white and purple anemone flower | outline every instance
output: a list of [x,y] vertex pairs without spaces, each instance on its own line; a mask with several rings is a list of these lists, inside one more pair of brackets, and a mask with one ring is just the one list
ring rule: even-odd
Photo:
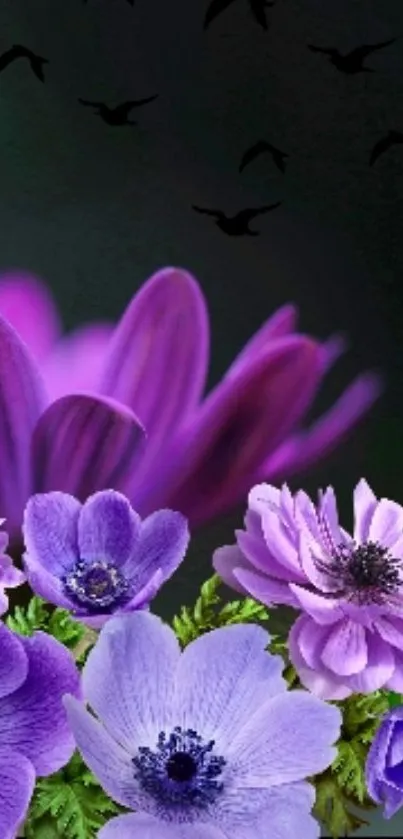
[[56,772],[68,763],[75,749],[75,742],[63,707],[62,696],[68,691],[81,699],[80,677],[71,653],[55,639],[42,632],[37,632],[31,637],[18,636],[11,632],[4,624],[0,623],[0,836],[4,839],[15,839],[19,827],[25,818],[34,789],[37,776],[47,776]]
[[[132,299],[117,326],[94,322],[64,337],[52,297],[38,278],[14,271],[0,278],[0,506],[13,538],[20,530],[24,505],[31,494],[56,490],[68,492],[83,501],[93,492],[110,487],[125,493],[142,517],[162,507],[180,510],[194,526],[204,523],[240,502],[251,486],[263,480],[283,480],[327,455],[367,412],[381,390],[378,377],[367,373],[355,380],[327,414],[306,430],[301,426],[326,373],[346,347],[339,337],[323,343],[296,332],[297,310],[289,304],[275,313],[256,333],[230,367],[222,381],[203,399],[209,356],[209,324],[207,308],[200,286],[188,272],[170,267],[155,273]],[[144,445],[143,427],[148,437]]]
[[341,722],[341,711],[302,690],[289,691],[282,676],[283,660],[265,651],[271,637],[258,625],[236,625],[209,632],[181,650],[174,632],[157,617],[144,611],[111,618],[102,630],[81,674],[84,698],[92,712],[71,696],[64,699],[72,731],[83,758],[111,799],[136,812],[114,818],[101,829],[98,839],[229,839],[268,839],[292,839],[297,835],[309,839],[319,838],[319,826],[310,814],[315,798],[314,787],[304,779],[325,770],[335,757]]
[[31,588],[45,599],[71,612],[79,620],[96,629],[103,625],[111,614],[147,607],[163,583],[172,575],[184,558],[190,537],[186,519],[179,513],[169,510],[159,510],[143,520],[131,507],[126,497],[113,490],[106,490],[93,494],[83,505],[71,495],[57,491],[45,494],[38,494],[29,499],[24,515],[23,534],[26,550],[23,556],[24,566]]
[[403,693],[403,507],[387,498],[377,499],[365,480],[360,480],[354,491],[355,524],[353,537],[339,525],[335,494],[331,487],[320,493],[318,505],[314,505],[306,493],[301,490],[293,496],[285,484],[281,489],[265,484],[254,487],[249,495],[249,508],[245,519],[246,531],[237,531],[237,545],[220,548],[214,553],[213,564],[217,572],[228,585],[268,605],[285,604],[303,612],[292,626],[288,640],[290,657],[304,686],[323,699],[343,699],[354,693],[370,693],[384,687]]

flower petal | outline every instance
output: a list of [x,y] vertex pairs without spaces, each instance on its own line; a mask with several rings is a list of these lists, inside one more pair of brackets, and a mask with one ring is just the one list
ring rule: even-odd
[[233,574],[238,582],[246,589],[249,595],[265,605],[270,606],[274,604],[287,605],[295,608],[299,608],[299,604],[297,599],[286,582],[274,579],[264,575],[254,570],[239,568],[233,569]]
[[377,542],[386,547],[396,542],[402,534],[403,528],[403,510],[402,506],[386,498],[381,498],[374,511],[368,534],[369,539],[374,542]]
[[301,608],[305,611],[320,625],[326,625],[336,623],[344,617],[342,609],[340,608],[338,599],[334,598],[326,598],[317,593],[308,590],[294,583],[290,583],[289,588],[295,596]]
[[66,493],[56,491],[43,494],[36,494],[29,499],[24,512],[23,527],[23,535],[27,553],[24,558],[28,574],[30,557],[44,567],[46,571],[60,577],[73,567],[79,556],[77,536],[77,528],[81,505],[77,499]]
[[225,379],[233,378],[236,375],[248,365],[264,351],[266,350],[270,342],[286,336],[295,331],[298,314],[296,307],[291,304],[286,304],[275,312],[252,337],[247,343],[231,365],[226,374]]
[[53,298],[43,282],[33,275],[22,271],[9,271],[0,276],[0,313],[12,326],[29,349],[36,361],[42,361],[54,346],[61,333],[61,322]]
[[132,509],[129,502],[125,496],[113,490],[103,490],[92,495],[84,504],[80,511],[78,522],[78,537],[79,553],[81,557],[88,561],[94,561],[102,558],[118,566],[123,565],[132,554],[140,533],[141,521],[139,516]]
[[395,662],[392,648],[376,634],[367,632],[368,661],[365,669],[349,677],[348,682],[354,693],[371,693],[382,688],[388,680],[392,677],[395,667]]
[[300,616],[292,626],[288,636],[288,646],[290,659],[298,674],[300,680],[305,688],[318,697],[324,700],[341,700],[351,695],[352,691],[347,679],[343,679],[330,672],[325,666],[314,668],[308,666],[299,646],[302,635],[304,616]]
[[376,732],[368,753],[365,768],[365,777],[367,789],[370,796],[378,803],[382,803],[382,789],[384,785],[384,772],[386,764],[386,757],[393,733],[394,727],[394,722],[389,711]]
[[224,546],[215,550],[213,554],[212,563],[215,571],[229,587],[242,594],[248,594],[247,589],[239,583],[234,575],[235,569],[243,568],[250,571],[250,564],[245,558],[237,545],[231,546]]
[[103,628],[95,646],[89,655],[82,673],[83,690],[86,699],[114,738],[132,751],[139,745],[147,745],[150,739],[169,723],[170,703],[172,697],[174,673],[180,654],[179,644],[172,630],[154,615],[144,612],[135,612],[111,618]]
[[95,491],[108,488],[123,490],[136,465],[141,447],[144,443],[144,432],[136,417],[127,409],[110,400],[83,394],[65,396],[51,404],[41,417],[34,432],[32,457],[35,490],[39,493],[57,489],[70,493],[83,501]]
[[270,697],[278,694],[285,695],[287,685],[282,675],[284,664],[280,656],[274,656],[264,651],[271,637],[263,628],[256,625],[242,625],[238,624],[214,630],[198,638],[186,647],[177,665],[176,676],[175,718],[182,727],[195,729],[208,739],[215,739],[218,750],[228,748],[237,730],[246,724],[252,712]]
[[41,366],[42,373],[45,379],[48,393],[53,401],[66,394],[87,391],[96,391],[102,368],[104,364],[108,345],[113,331],[113,325],[109,323],[98,322],[80,327],[58,341],[51,354]]
[[0,834],[3,839],[14,839],[26,816],[35,786],[36,777],[33,765],[25,756],[9,749],[0,747]]
[[145,585],[152,576],[158,569],[162,569],[164,581],[172,575],[184,558],[189,543],[190,537],[187,521],[181,514],[172,510],[159,510],[144,520],[141,524],[139,538],[129,559],[124,568],[125,576],[132,579],[136,588]]
[[80,696],[80,678],[72,654],[60,643],[46,633],[37,632],[31,637],[20,637],[29,661],[27,680],[9,696],[0,699],[0,740],[3,746],[15,750],[29,758],[38,775],[48,775],[57,771],[68,762],[74,751],[75,746],[62,703],[62,697],[67,691]]
[[366,480],[361,479],[354,489],[354,518],[355,522],[354,531],[354,538],[357,543],[361,543],[367,541],[369,537],[369,531],[372,520],[378,501]]
[[118,400],[132,409],[147,429],[149,447],[144,456],[148,462],[155,457],[163,441],[175,431],[178,422],[183,420],[197,405],[203,390],[207,371],[209,334],[207,308],[201,289],[194,278],[184,270],[173,268],[166,268],[153,275],[131,301],[113,335],[100,384],[99,391]]
[[303,614],[298,618],[293,627],[294,630],[293,635],[294,640],[298,647],[299,652],[309,667],[315,669],[315,668],[322,669],[323,665],[321,654],[324,645],[332,630],[332,626],[321,626],[314,622],[311,617]]
[[307,782],[296,782],[268,788],[233,788],[226,791],[211,811],[214,819],[222,829],[225,836],[234,839],[248,839],[252,836],[256,839],[268,839],[268,825],[270,830],[270,839],[289,839],[293,837],[301,836],[305,839],[316,839],[319,835],[319,824],[308,814],[313,806],[315,798],[314,788]]
[[199,410],[195,419],[181,435],[180,443],[172,450],[165,471],[158,475],[158,483],[144,488],[144,492],[136,496],[137,508],[158,506],[162,497],[172,508],[179,509],[190,519],[192,524],[197,524],[225,510],[240,499],[255,481],[254,476],[268,452],[278,444],[304,413],[316,388],[319,374],[319,350],[316,344],[308,339],[291,337],[277,341],[235,377],[223,381],[208,397]]
[[308,428],[290,437],[272,454],[268,457],[260,473],[260,479],[274,481],[287,479],[325,458],[338,446],[351,431],[366,415],[374,403],[379,397],[383,389],[380,378],[374,374],[366,373],[356,379],[344,392],[328,412],[323,415]]
[[[213,825],[206,823],[183,823],[162,821],[146,814],[140,813],[119,816],[110,820],[99,832],[97,839],[227,839],[220,829]],[[233,839],[237,839],[233,832],[232,834]]]
[[71,730],[78,748],[86,764],[97,778],[103,788],[111,798],[124,806],[136,810],[139,802],[138,785],[134,777],[132,759],[136,753],[126,751],[94,717],[85,709],[84,705],[71,696],[67,695],[62,699]]
[[[332,763],[337,752],[333,745],[340,735],[342,716],[339,709],[326,703],[305,691],[293,690],[271,698],[254,713],[247,724],[233,736],[231,747],[231,757],[237,764],[237,783],[242,783],[249,787],[277,786],[300,780],[323,771]],[[311,737],[314,730],[316,737]]]
[[367,664],[368,658],[366,638],[366,634],[364,628],[359,624],[347,619],[342,621],[334,626],[323,648],[321,657],[324,664],[333,672],[341,676],[349,676],[353,674],[362,672]]
[[45,405],[47,399],[39,372],[27,349],[11,326],[0,317],[0,512],[7,520],[7,526],[9,531],[20,525],[23,507],[31,491],[30,456],[31,437],[39,416]]
[[4,624],[0,622],[0,647],[1,651],[0,662],[0,700],[4,697],[9,695],[21,686],[25,680],[28,672],[28,659],[23,646],[18,635],[14,635],[12,631]]

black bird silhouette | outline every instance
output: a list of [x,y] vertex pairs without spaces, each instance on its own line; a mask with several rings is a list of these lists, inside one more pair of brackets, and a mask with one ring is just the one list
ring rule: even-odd
[[285,159],[289,157],[288,153],[283,152],[275,147],[267,141],[260,140],[244,153],[239,168],[239,172],[242,172],[246,166],[250,163],[257,157],[264,153],[270,153],[274,163],[281,172],[285,174]]
[[20,45],[14,45],[0,56],[0,72],[6,69],[11,63],[20,58],[24,58],[28,59],[32,71],[41,82],[45,81],[44,77],[43,66],[49,62],[47,59],[37,55],[28,48]]
[[192,207],[196,212],[214,217],[218,228],[228,235],[233,236],[240,236],[244,235],[255,236],[259,235],[259,231],[254,231],[249,228],[249,222],[257,216],[271,211],[279,207],[282,202],[278,202],[273,204],[254,209],[247,208],[240,211],[235,215],[231,217],[226,216],[221,210],[215,210],[202,208],[192,205]]
[[149,103],[158,98],[158,94],[148,97],[144,99],[128,101],[118,105],[114,108],[111,108],[104,103],[85,100],[81,98],[77,99],[82,105],[92,107],[96,109],[95,113],[100,116],[104,122],[111,126],[137,125],[137,122],[128,119],[129,114],[132,109]]
[[363,65],[363,60],[373,52],[393,44],[396,40],[396,38],[372,45],[364,45],[356,48],[350,52],[344,55],[340,54],[339,50],[332,48],[323,48],[312,45],[308,45],[309,50],[316,53],[321,53],[328,56],[331,62],[338,70],[347,74],[354,74],[360,72],[374,72],[373,69]]
[[[266,14],[266,8],[274,7],[275,3],[271,0],[248,0],[250,8],[257,22],[266,30],[268,29],[268,24]],[[206,30],[212,21],[228,8],[236,0],[212,0],[207,10],[204,21],[204,29]]]
[[394,145],[403,144],[403,133],[395,130],[390,130],[387,134],[376,143],[372,151],[369,162],[369,165],[372,166],[378,158]]

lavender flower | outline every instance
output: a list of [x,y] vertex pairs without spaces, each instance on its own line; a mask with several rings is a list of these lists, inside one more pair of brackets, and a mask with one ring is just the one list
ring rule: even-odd
[[319,837],[319,826],[309,814],[314,802],[314,788],[303,779],[326,769],[335,757],[334,743],[339,737],[341,718],[339,710],[303,691],[287,692],[282,659],[265,652],[270,635],[257,625],[236,625],[215,630],[195,640],[182,653],[173,631],[150,613],[140,612],[111,619],[103,628],[83,670],[83,693],[95,716],[73,697],[64,698],[70,724],[82,757],[108,794],[116,801],[137,812],[112,819],[100,832],[98,839],[224,839],[229,835],[234,839],[266,839],[268,834],[279,839],[290,839],[297,834],[312,839]]
[[[307,430],[300,429],[324,376],[344,348],[338,338],[322,344],[295,332],[297,312],[293,306],[285,306],[263,325],[234,362],[221,383],[202,401],[208,363],[209,326],[205,301],[196,280],[183,270],[168,268],[156,273],[133,298],[114,332],[110,324],[91,324],[62,339],[59,320],[52,300],[40,281],[23,274],[7,274],[0,284],[0,309],[29,347],[34,358],[28,357],[13,331],[11,340],[4,324],[0,324],[0,386],[4,427],[0,425],[0,447],[6,453],[0,484],[0,505],[13,528],[21,524],[22,510],[30,493],[54,490],[69,492],[83,500],[92,492],[109,486],[125,492],[142,516],[162,507],[180,510],[195,526],[234,506],[256,481],[283,479],[327,455],[366,412],[380,392],[377,378],[368,374],[359,377],[325,416]],[[108,460],[93,457],[103,447],[103,424],[116,427],[114,444],[108,447]],[[149,435],[147,445],[140,452],[134,423],[137,416]],[[104,398],[85,402],[72,394],[85,391]],[[27,461],[33,437],[33,473]],[[45,384],[39,385],[39,368]]]
[[367,758],[365,774],[368,793],[376,803],[385,805],[384,818],[389,819],[398,811],[403,804],[403,707],[395,707],[384,716],[371,745]]
[[302,490],[293,497],[286,485],[281,490],[269,485],[256,486],[249,495],[249,508],[245,519],[246,531],[237,531],[237,546],[223,547],[214,553],[213,565],[222,578],[235,589],[249,594],[268,605],[282,603],[303,611],[292,627],[288,640],[290,657],[304,686],[323,699],[342,699],[354,693],[370,693],[383,687],[403,692],[403,507],[385,498],[378,500],[365,480],[360,480],[354,491],[355,528],[353,538],[339,525],[335,495],[331,487],[319,495],[317,508]]
[[29,638],[14,635],[4,624],[0,623],[0,777],[1,781],[0,832],[1,839],[14,839],[17,829],[26,816],[37,776],[48,776],[62,768],[72,756],[75,746],[62,701],[62,695],[69,691],[80,698],[79,677],[72,655],[56,640],[39,631]]
[[187,522],[181,514],[168,510],[159,510],[142,521],[123,495],[113,490],[106,490],[94,494],[83,505],[73,496],[59,492],[35,495],[28,502],[24,515],[23,533],[26,549],[23,559],[29,583],[34,591],[52,603],[69,610],[81,621],[98,629],[113,612],[124,612],[145,607],[155,595],[164,581],[170,577],[184,558],[189,540]]

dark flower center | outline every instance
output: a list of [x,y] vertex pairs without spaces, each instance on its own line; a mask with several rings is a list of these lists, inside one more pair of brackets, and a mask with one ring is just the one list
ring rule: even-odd
[[214,739],[205,743],[197,732],[191,729],[184,731],[177,725],[168,737],[164,730],[159,733],[155,750],[145,747],[140,747],[137,756],[132,759],[135,770],[135,777],[145,791],[151,794],[159,805],[204,808],[216,799],[223,789],[223,783],[217,780],[226,764],[224,757],[212,754],[215,743]]
[[99,611],[106,610],[112,605],[116,606],[124,600],[128,590],[128,583],[117,568],[103,560],[95,561],[90,563],[80,559],[72,570],[64,577],[63,581],[66,593],[80,605]]
[[344,597],[360,604],[383,603],[391,595],[396,594],[400,586],[399,569],[402,563],[400,559],[395,558],[390,555],[388,549],[375,542],[368,541],[356,547],[352,546],[341,545],[333,553],[330,562],[320,564],[320,569],[340,582],[340,588]]

